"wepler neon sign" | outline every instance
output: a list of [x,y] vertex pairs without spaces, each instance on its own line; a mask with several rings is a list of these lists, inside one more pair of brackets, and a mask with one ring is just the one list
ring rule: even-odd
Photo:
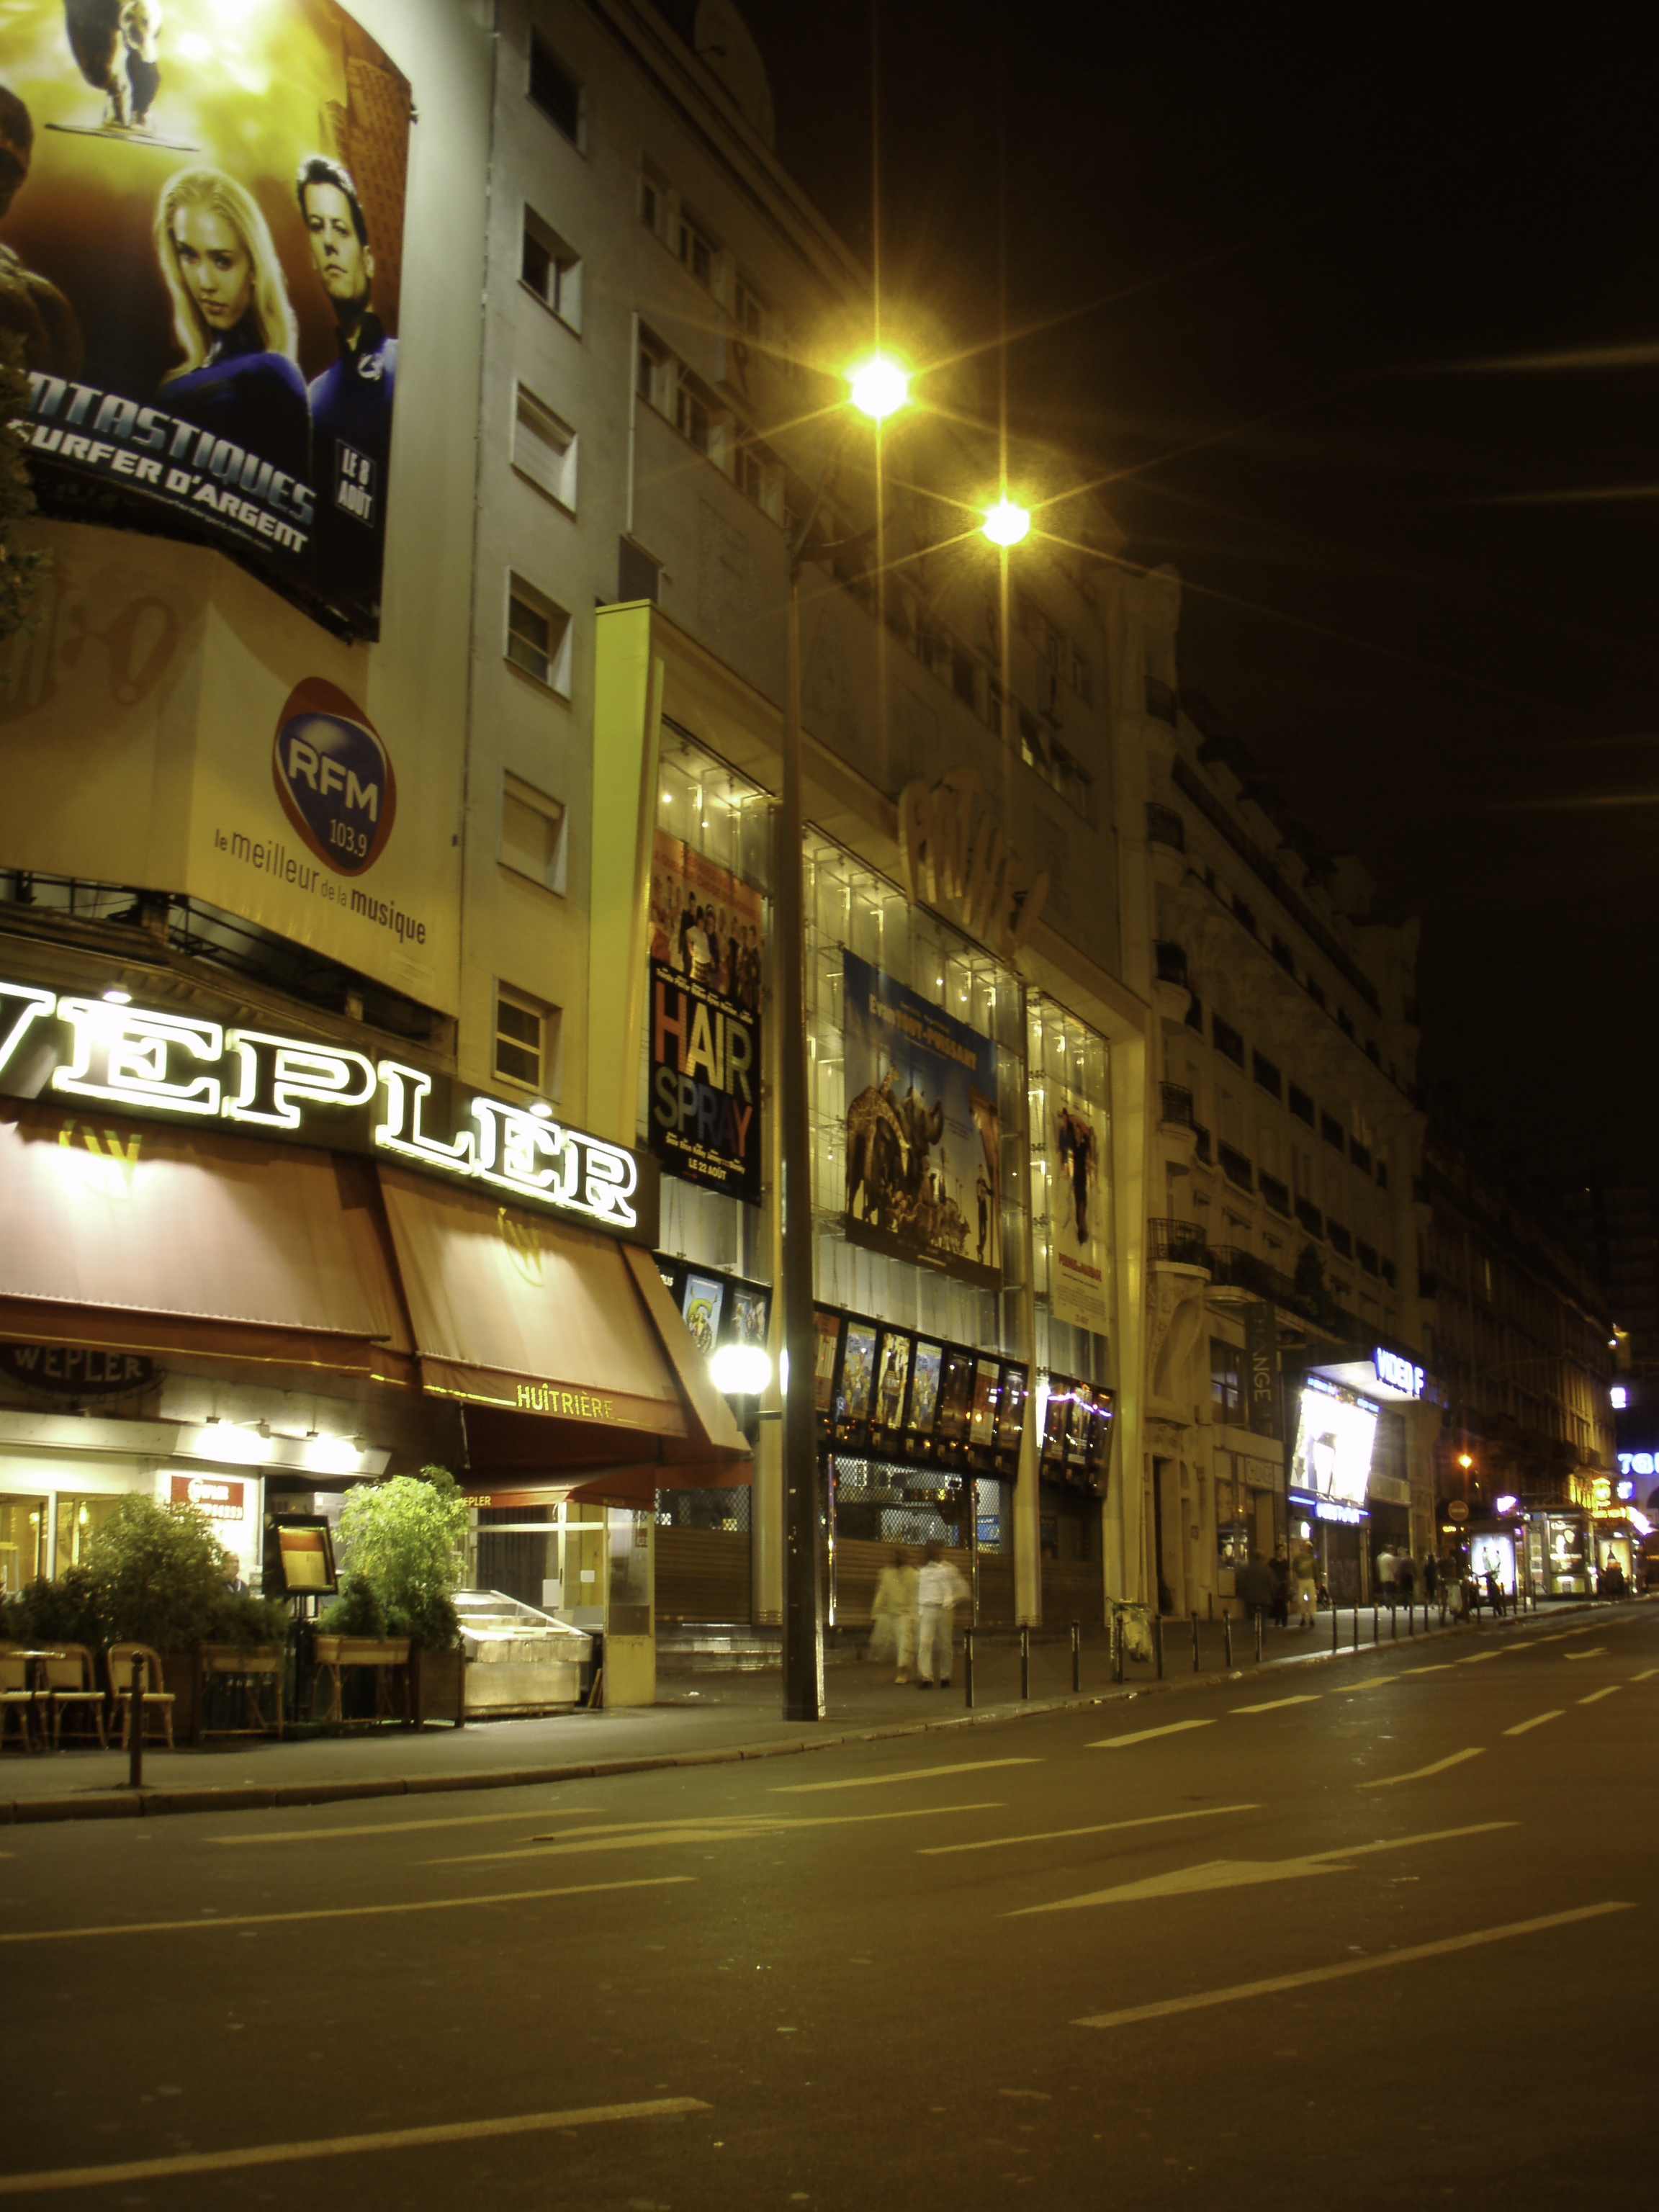
[[[649,1240],[656,1225],[640,1218],[640,1165],[632,1152],[562,1124],[547,1104],[469,1096],[462,1115],[434,1119],[433,1075],[398,1061],[257,1030],[232,1028],[190,1014],[69,995],[0,980],[0,1084],[30,1063],[24,1095],[100,1103],[136,1113],[214,1121],[321,1145],[341,1141],[342,1125],[364,1110],[373,1115],[369,1145],[421,1168],[488,1187],[519,1202],[573,1214],[631,1241]],[[68,1050],[51,1033],[55,1024],[69,1031]]]

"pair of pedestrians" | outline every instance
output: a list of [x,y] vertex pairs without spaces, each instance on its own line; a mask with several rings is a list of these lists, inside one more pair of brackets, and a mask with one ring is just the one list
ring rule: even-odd
[[885,1658],[890,1652],[896,1662],[895,1682],[908,1684],[914,1659],[920,1687],[950,1685],[955,1603],[969,1595],[967,1583],[953,1564],[945,1559],[942,1545],[929,1545],[925,1563],[919,1571],[900,1550],[881,1571],[872,1605],[873,1627],[868,1649],[871,1657]]

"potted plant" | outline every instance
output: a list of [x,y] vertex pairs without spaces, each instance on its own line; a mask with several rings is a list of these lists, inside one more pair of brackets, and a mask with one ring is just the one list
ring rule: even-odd
[[268,1681],[272,1686],[275,1732],[282,1735],[286,1689],[287,1650],[290,1618],[286,1606],[278,1599],[265,1599],[244,1591],[234,1592],[222,1586],[200,1653],[204,1719],[211,1705],[218,1708],[216,1725],[228,1721],[227,1696],[233,1712],[237,1702],[234,1684],[240,1679],[245,1717],[256,1731],[265,1726],[257,1703],[260,1681]]
[[453,1594],[459,1585],[466,1522],[465,1500],[447,1469],[428,1465],[416,1477],[398,1477],[351,1491],[342,1510],[337,1541],[346,1575],[341,1598],[319,1620],[317,1653],[319,1664],[337,1664],[362,1656],[325,1651],[329,1638],[362,1637],[374,1631],[373,1605],[380,1608],[379,1634],[402,1647],[398,1660],[410,1662],[412,1716],[419,1726],[430,1713],[461,1717],[462,1660]]

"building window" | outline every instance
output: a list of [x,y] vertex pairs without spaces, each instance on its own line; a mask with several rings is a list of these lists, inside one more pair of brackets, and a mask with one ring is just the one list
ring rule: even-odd
[[1281,1097],[1281,1075],[1278,1066],[1259,1051],[1254,1051],[1252,1057],[1252,1070],[1254,1082],[1277,1099]]
[[521,283],[574,331],[580,331],[581,325],[581,261],[573,247],[527,205],[524,211],[520,270]]
[[677,380],[674,407],[675,428],[700,452],[706,455],[709,453],[714,412],[706,398],[683,371]]
[[513,462],[514,468],[567,510],[574,513],[576,504],[577,434],[522,384],[517,387],[516,410],[513,432]]
[[566,811],[562,803],[508,773],[503,775],[498,858],[503,866],[550,890],[563,892]]
[[709,237],[692,218],[682,211],[678,226],[677,255],[681,263],[701,285],[712,289],[716,249]]
[[495,1079],[541,1094],[553,1091],[560,1012],[504,984],[497,983],[493,1067]]
[[1242,1068],[1244,1065],[1244,1045],[1241,1035],[1219,1016],[1212,1013],[1212,1040],[1215,1048]]
[[532,33],[528,93],[531,100],[573,144],[581,144],[584,93],[581,85],[536,33]]
[[515,574],[510,577],[507,659],[537,681],[565,696],[570,688],[570,622],[568,614]]
[[1320,1126],[1323,1139],[1340,1152],[1346,1152],[1346,1133],[1340,1120],[1328,1112],[1322,1110]]
[[1224,1418],[1243,1413],[1244,1402],[1242,1351],[1221,1340],[1211,1338],[1212,1403],[1217,1413]]
[[763,335],[766,312],[763,303],[744,277],[739,275],[736,280],[734,319],[748,336],[758,339]]
[[636,368],[636,388],[639,397],[664,415],[670,413],[676,380],[674,359],[669,350],[654,335],[642,326],[640,334]]
[[1310,1095],[1293,1083],[1289,1085],[1288,1095],[1289,1110],[1311,1127],[1316,1125],[1316,1110],[1314,1102]]

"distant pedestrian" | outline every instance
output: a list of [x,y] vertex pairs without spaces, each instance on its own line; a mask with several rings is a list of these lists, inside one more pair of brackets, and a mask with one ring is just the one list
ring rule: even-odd
[[1393,1604],[1395,1595],[1396,1558],[1391,1547],[1385,1546],[1376,1555],[1375,1566],[1376,1586],[1382,1602]]
[[1413,1601],[1415,1590],[1415,1562],[1410,1553],[1402,1549],[1396,1556],[1395,1568],[1395,1583],[1398,1602],[1409,1607]]
[[908,1684],[914,1656],[916,1631],[918,1572],[902,1551],[895,1550],[891,1560],[881,1569],[872,1604],[872,1628],[867,1656],[882,1661],[890,1656],[896,1664],[895,1681]]
[[1304,1538],[1299,1541],[1291,1561],[1291,1577],[1294,1584],[1299,1614],[1298,1626],[1303,1630],[1310,1631],[1315,1627],[1317,1606],[1317,1562],[1311,1547]]
[[944,1547],[937,1543],[928,1546],[927,1562],[920,1571],[917,1587],[919,1629],[918,1686],[931,1687],[936,1680],[948,1688],[951,1680],[952,1630],[955,1602],[969,1595],[967,1583],[954,1565],[944,1557]]
[[1258,1550],[1250,1550],[1246,1565],[1236,1573],[1236,1593],[1258,1626],[1264,1625],[1275,1603],[1276,1586],[1272,1570]]
[[1434,1605],[1437,1593],[1438,1576],[1437,1563],[1434,1553],[1431,1550],[1425,1553],[1422,1565],[1422,1586],[1425,1605]]
[[1274,1583],[1274,1595],[1272,1613],[1273,1625],[1281,1628],[1287,1627],[1290,1587],[1290,1571],[1285,1545],[1281,1541],[1276,1547],[1268,1567]]

